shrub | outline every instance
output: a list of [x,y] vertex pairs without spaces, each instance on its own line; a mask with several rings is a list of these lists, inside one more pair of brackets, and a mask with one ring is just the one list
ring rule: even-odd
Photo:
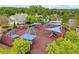
[[13,47],[11,48],[0,48],[0,54],[24,54],[29,52],[30,50],[30,41],[22,39],[23,38],[18,38],[17,40],[16,38],[13,44]]
[[79,45],[79,34],[74,31],[69,31],[71,32],[66,32],[65,39],[66,37],[68,41],[69,40],[73,42],[78,45]]
[[69,40],[64,39],[62,38],[58,38],[60,39],[56,39],[58,40],[53,42],[47,47],[47,52],[50,54],[74,54],[78,53],[78,46]]
[[37,18],[34,16],[28,16],[26,22],[27,22],[31,24],[37,22]]
[[14,21],[13,28],[17,28],[17,25],[15,23]]
[[79,46],[79,34],[76,32],[71,30],[70,32],[66,32],[66,33],[64,38],[59,38],[55,41],[53,42],[49,45],[48,45],[47,49],[48,53],[59,53],[57,54],[61,53],[65,53],[69,54],[74,53],[79,53],[79,48],[78,50]]
[[11,52],[16,54],[16,53],[20,54],[24,54],[29,52],[30,50],[30,41],[22,39],[23,38],[19,38],[15,39],[15,40],[13,44],[13,48],[12,46]]
[[11,54],[10,48],[0,48],[0,54]]

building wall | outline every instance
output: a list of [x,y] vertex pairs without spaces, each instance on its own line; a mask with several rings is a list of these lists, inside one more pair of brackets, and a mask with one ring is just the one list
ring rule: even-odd
[[15,14],[17,15],[13,15],[8,19],[10,19],[9,24],[12,24],[10,25],[14,24],[15,21],[15,24],[25,24],[26,19],[27,15],[28,14]]
[[76,29],[77,30],[75,31],[79,33],[79,27],[77,27]]
[[76,23],[77,22],[73,19],[69,19],[68,23],[69,27],[75,27]]

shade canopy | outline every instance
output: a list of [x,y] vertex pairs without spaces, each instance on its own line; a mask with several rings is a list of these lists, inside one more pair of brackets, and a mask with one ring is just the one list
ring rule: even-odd
[[60,27],[55,27],[53,28],[46,28],[46,30],[49,30],[61,33],[61,31]]
[[35,35],[27,34],[26,33],[24,34],[20,37],[26,40],[32,40],[36,38],[36,36]]
[[34,23],[31,25],[37,25],[39,23]]
[[50,22],[47,24],[52,25],[50,24],[55,25],[61,25],[61,23],[59,22]]
[[40,23],[34,23],[30,25],[32,25],[33,26],[42,24]]
[[13,39],[14,39],[20,36],[16,34],[9,35],[9,37]]

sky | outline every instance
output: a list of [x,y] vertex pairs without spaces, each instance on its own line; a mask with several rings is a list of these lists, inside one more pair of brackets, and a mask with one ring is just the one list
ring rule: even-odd
[[44,6],[44,7],[52,9],[79,9],[79,5],[48,5]]
[[79,0],[0,0],[0,7],[4,6],[13,7],[24,7],[30,5],[41,5],[46,8],[55,9],[79,9]]
[[[79,5],[40,5],[46,8],[53,9],[79,9]],[[32,5],[30,5],[4,5],[4,7],[28,7]],[[1,4],[0,6],[3,7]]]

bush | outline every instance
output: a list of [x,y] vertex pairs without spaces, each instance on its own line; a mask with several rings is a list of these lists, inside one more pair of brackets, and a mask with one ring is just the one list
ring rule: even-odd
[[71,32],[66,32],[65,39],[66,37],[68,41],[69,40],[73,42],[78,45],[79,45],[79,34],[74,31],[69,31]]
[[10,48],[0,48],[0,54],[11,54]]
[[11,31],[13,29],[9,28],[8,27],[7,31]]
[[17,28],[17,25],[15,23],[14,21],[13,28]]
[[47,49],[48,53],[54,53],[57,54],[55,53],[59,54],[63,54],[61,53],[66,54],[64,53],[69,54],[79,53],[79,34],[74,31],[69,31],[71,32],[66,32],[66,33],[64,38],[59,38],[55,41],[53,42],[49,45],[48,45]]
[[30,50],[30,41],[22,39],[23,38],[18,38],[17,40],[16,38],[13,44],[13,47],[11,48],[0,48],[0,54],[24,54],[29,52]]
[[10,26],[4,25],[6,26],[2,26],[2,28],[8,28]]
[[26,22],[27,22],[31,24],[37,22],[37,18],[34,16],[28,16]]
[[79,53],[78,50],[78,46],[69,40],[64,39],[62,38],[58,38],[60,39],[56,39],[58,40],[53,42],[47,47],[47,52],[50,54],[74,54]]
[[5,16],[0,15],[0,26],[7,25],[8,25],[8,18],[9,17]]
[[29,52],[30,50],[30,41],[22,39],[23,38],[19,38],[15,39],[15,40],[13,44],[13,46],[11,50],[11,53],[14,53],[17,54],[15,53],[20,54],[24,54]]

